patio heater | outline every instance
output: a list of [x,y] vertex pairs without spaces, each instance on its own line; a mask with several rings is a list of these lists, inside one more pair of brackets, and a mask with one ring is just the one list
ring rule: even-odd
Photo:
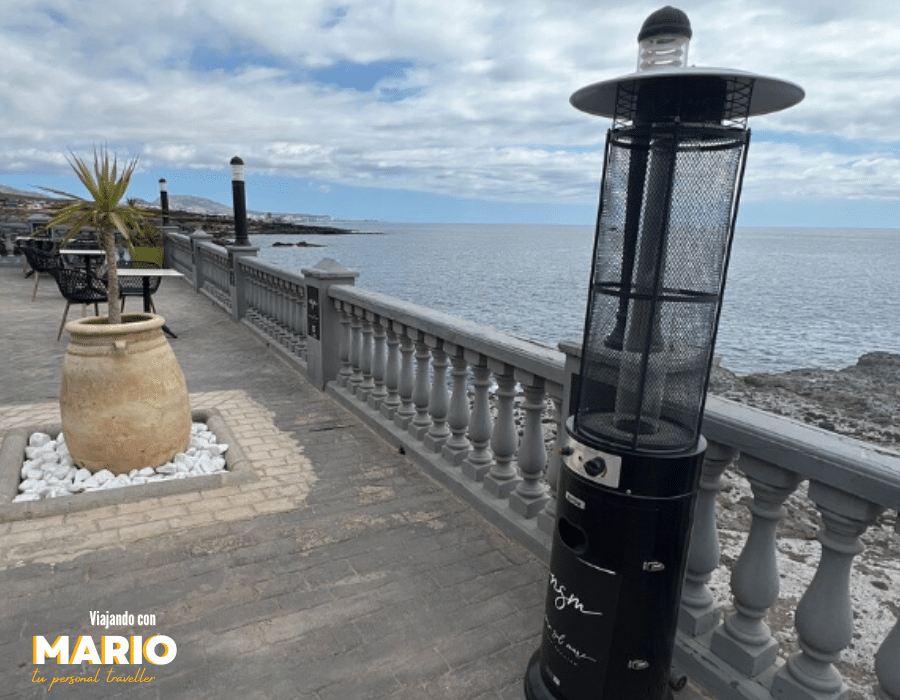
[[668,682],[693,509],[706,444],[700,429],[748,143],[747,117],[788,108],[803,99],[803,90],[792,83],[735,70],[686,67],[692,30],[686,14],[668,6],[648,16],[640,32],[637,72],[581,88],[569,100],[577,109],[614,120],[607,137],[579,379],[575,382],[557,491],[558,499],[541,646],[529,662],[524,689],[529,700],[658,700],[671,694]]

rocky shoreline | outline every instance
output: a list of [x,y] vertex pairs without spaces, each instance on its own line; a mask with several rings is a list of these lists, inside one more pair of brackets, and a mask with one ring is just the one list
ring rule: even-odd
[[709,390],[712,394],[797,420],[816,427],[900,452],[900,354],[878,351],[862,355],[855,365],[838,370],[800,369],[775,374],[761,373],[739,376],[721,367],[716,367],[711,377]]

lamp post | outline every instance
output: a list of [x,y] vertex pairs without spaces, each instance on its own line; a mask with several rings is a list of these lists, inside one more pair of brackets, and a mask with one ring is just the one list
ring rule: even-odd
[[244,176],[244,161],[236,155],[230,162],[232,173],[233,206],[235,225],[235,246],[249,246],[250,244],[247,233],[247,223],[246,198]]
[[624,698],[659,700],[669,695],[668,681],[692,516],[706,443],[700,429],[749,138],[747,117],[788,108],[803,99],[803,90],[791,83],[735,70],[686,67],[692,31],[686,14],[667,6],[649,16],[639,34],[638,72],[581,88],[569,100],[581,111],[614,119],[607,137],[580,372],[557,489],[558,500],[541,646],[530,661],[524,681],[528,700],[610,700]]
[[162,216],[162,225],[166,227],[169,223],[169,204],[167,188],[167,183],[164,178],[160,178],[159,181],[160,197],[160,201]]

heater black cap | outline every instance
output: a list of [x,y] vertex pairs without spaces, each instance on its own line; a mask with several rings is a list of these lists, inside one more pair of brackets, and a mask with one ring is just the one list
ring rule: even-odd
[[693,36],[691,26],[686,13],[674,7],[666,6],[648,16],[644,23],[638,36],[638,42],[650,37],[665,35],[683,36],[689,39]]

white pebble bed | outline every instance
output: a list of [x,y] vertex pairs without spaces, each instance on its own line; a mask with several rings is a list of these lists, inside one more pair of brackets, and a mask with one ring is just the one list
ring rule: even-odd
[[116,475],[105,469],[92,473],[88,470],[75,465],[66,445],[62,433],[55,439],[44,433],[33,433],[25,450],[26,460],[22,467],[18,494],[12,502],[30,501],[112,489],[161,481],[187,478],[225,471],[226,463],[224,455],[229,446],[217,443],[215,436],[204,423],[192,424],[189,446],[186,451],[175,456],[172,461],[155,468],[132,469],[130,473]]

